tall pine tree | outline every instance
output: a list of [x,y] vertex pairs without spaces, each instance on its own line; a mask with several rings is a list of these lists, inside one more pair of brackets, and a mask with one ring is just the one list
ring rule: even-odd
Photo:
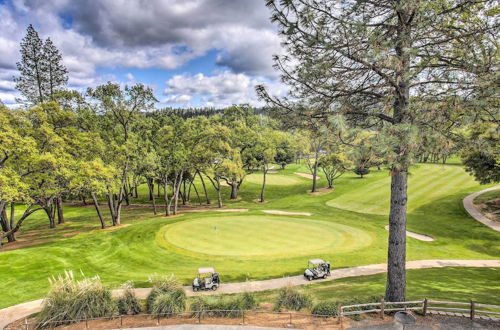
[[21,43],[21,61],[16,63],[18,69],[20,73],[20,77],[13,77],[16,83],[16,87],[26,99],[29,103],[41,103],[50,100],[55,92],[63,87],[67,84],[68,77],[67,76],[68,72],[62,63],[62,56],[49,37],[44,43],[32,25],[30,24],[27,29],[27,33]]
[[21,61],[16,63],[18,69],[20,73],[20,77],[14,77],[14,81],[16,82],[16,87],[27,100],[33,103],[44,102],[45,98],[44,86],[45,76],[44,58],[43,49],[43,43],[37,32],[31,24],[27,27],[27,33],[20,45]]
[[51,99],[56,91],[67,84],[68,78],[67,76],[68,72],[66,68],[62,63],[62,57],[59,51],[55,46],[50,38],[47,38],[44,44],[43,51],[44,58],[44,62],[46,69],[46,73],[47,81],[45,81],[45,87],[44,89]]

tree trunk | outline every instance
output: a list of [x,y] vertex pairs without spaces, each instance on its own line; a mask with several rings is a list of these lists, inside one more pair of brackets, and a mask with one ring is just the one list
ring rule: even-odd
[[101,228],[104,229],[106,228],[104,219],[103,218],[99,205],[97,197],[94,192],[91,192],[91,196],[93,200],[95,208],[99,218],[101,224]]
[[233,200],[237,199],[238,191],[239,186],[237,182],[233,182],[230,184],[231,188],[231,192],[230,199]]
[[174,215],[177,215],[178,207],[178,202],[180,190],[183,182],[183,176],[184,172],[185,171],[181,170],[178,181],[176,189],[174,195]]
[[204,192],[206,199],[207,204],[210,205],[211,203],[204,180],[200,171],[198,171],[198,174],[200,178],[204,191]]
[[[14,227],[15,217],[15,204],[16,203],[12,202],[10,204],[10,229],[11,231]],[[11,235],[7,236],[10,243],[11,242],[16,241],[15,231]]]
[[115,226],[116,224],[116,217],[114,211],[114,198],[112,193],[108,190],[107,196],[108,202],[108,206],[109,208],[112,221],[112,225]]
[[218,203],[218,207],[221,208],[223,207],[222,200],[221,192],[220,179],[217,179],[217,189],[216,187],[217,193]]
[[404,301],[406,293],[406,272],[405,268],[406,258],[406,216],[407,194],[407,172],[393,170],[391,178],[391,200],[389,220],[388,260],[387,279],[385,301]]
[[165,214],[166,216],[170,216],[170,205],[168,195],[168,187],[167,178],[165,178],[164,187],[164,191],[165,209],[166,209]]
[[57,215],[58,219],[58,224],[62,224],[65,223],[64,215],[63,210],[62,196],[57,196],[55,200],[56,200]]
[[319,147],[318,147],[315,152],[315,157],[313,171],[313,180],[311,192],[316,192],[317,178],[318,159],[319,157]]
[[152,178],[148,178],[147,180],[149,191],[149,199],[150,201],[153,200],[154,194],[154,183]]
[[46,213],[49,220],[49,228],[54,228],[56,227],[55,216],[54,208],[51,201],[48,204],[43,207]]
[[267,169],[265,164],[263,167],[263,181],[261,191],[260,198],[260,202],[264,203],[262,202],[266,201],[264,199],[265,186],[266,182],[266,179]]

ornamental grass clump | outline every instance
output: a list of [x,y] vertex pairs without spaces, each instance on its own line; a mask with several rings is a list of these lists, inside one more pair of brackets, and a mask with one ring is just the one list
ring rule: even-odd
[[278,296],[276,300],[274,310],[279,312],[283,308],[290,310],[298,311],[304,308],[311,308],[312,304],[312,298],[308,295],[300,292],[295,288],[289,285],[288,286],[281,288],[279,292]]
[[42,305],[42,309],[37,318],[38,324],[37,328],[50,327],[71,323],[91,318],[110,316],[114,315],[117,310],[116,304],[111,295],[111,292],[103,286],[99,277],[85,278],[81,280],[75,280],[72,272],[65,272],[65,274],[49,279],[51,286],[50,290]]
[[197,297],[191,304],[190,308],[193,312],[192,317],[198,317],[200,313],[204,316],[213,317],[241,317],[244,310],[251,310],[255,308],[256,304],[254,296],[249,293],[238,294],[240,295],[221,297],[222,296],[206,297]]
[[156,315],[165,315],[184,311],[186,306],[186,295],[184,290],[182,287],[173,276],[161,276],[155,275],[150,277],[149,281],[154,285],[146,300],[146,308],[148,313]]
[[122,294],[116,299],[116,303],[118,311],[120,315],[135,315],[141,313],[141,306],[139,301],[133,290],[134,286],[133,282],[129,281],[122,285]]

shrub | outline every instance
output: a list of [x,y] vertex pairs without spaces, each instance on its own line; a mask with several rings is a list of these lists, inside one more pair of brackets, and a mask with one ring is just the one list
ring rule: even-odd
[[116,300],[118,311],[121,315],[133,315],[141,313],[141,307],[139,301],[136,296],[133,290],[133,282],[127,282],[122,286],[123,294],[119,297]]
[[[153,287],[146,300],[146,308],[149,314],[163,314],[161,313],[155,313],[153,309],[159,310],[164,308],[168,309],[166,306],[171,303],[176,305],[174,306],[168,307],[177,312],[185,310],[186,300],[186,294],[182,287],[173,276],[165,277],[153,276],[155,277],[150,277],[150,282],[153,282]],[[157,301],[157,298],[165,295],[170,296],[170,300],[164,297]],[[154,305],[160,304],[161,303],[162,307]],[[165,313],[172,313],[170,312],[162,312]]]
[[103,286],[98,276],[90,278],[84,278],[79,281],[75,280],[72,272],[65,272],[64,276],[59,275],[58,277],[49,279],[51,286],[50,290],[42,305],[42,309],[37,318],[39,328],[48,326],[52,327],[56,326],[52,322],[57,322],[57,325],[67,324],[84,319],[108,316],[115,314],[117,309],[115,301],[112,299],[111,292]]
[[295,288],[291,286],[286,286],[279,290],[279,293],[275,305],[274,309],[277,311],[281,310],[283,307],[288,309],[297,311],[304,308],[310,308],[312,305],[312,299],[309,295],[301,293]]
[[312,314],[319,315],[336,317],[337,316],[339,311],[340,303],[335,301],[324,301],[315,305],[312,310]]
[[169,317],[176,313],[184,311],[185,307],[185,296],[179,300],[180,296],[178,296],[168,293],[159,293],[154,300],[151,307],[151,313],[158,316],[165,316]]
[[198,297],[191,303],[191,310],[194,311],[193,316],[198,317],[200,313],[203,315],[211,317],[240,317],[243,310],[251,310],[257,305],[254,296],[249,293],[243,293],[245,294],[225,297],[216,296],[218,297]]

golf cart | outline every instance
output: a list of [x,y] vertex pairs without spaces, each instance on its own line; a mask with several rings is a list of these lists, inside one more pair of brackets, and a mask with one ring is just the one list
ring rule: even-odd
[[328,276],[330,276],[330,264],[329,262],[325,262],[321,259],[317,258],[319,259],[313,259],[308,261],[308,268],[306,269],[304,273],[304,277],[308,279],[310,281],[314,279],[322,278],[324,279]]
[[217,290],[220,284],[219,274],[215,272],[214,268],[210,267],[203,268],[198,268],[198,276],[194,280],[192,285],[193,291],[206,290]]

